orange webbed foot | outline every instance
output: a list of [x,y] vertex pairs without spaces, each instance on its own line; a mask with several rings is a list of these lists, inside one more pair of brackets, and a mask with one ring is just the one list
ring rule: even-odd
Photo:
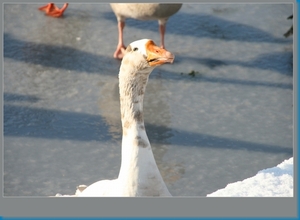
[[67,9],[68,5],[68,3],[65,3],[61,9],[57,7],[54,3],[50,3],[46,5],[39,8],[39,10],[44,11],[45,11],[45,14],[49,16],[56,17],[61,17],[66,9]]

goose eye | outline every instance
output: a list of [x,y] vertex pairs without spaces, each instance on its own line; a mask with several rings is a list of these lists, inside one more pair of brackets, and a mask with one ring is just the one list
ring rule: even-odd
[[138,49],[136,46],[133,50],[133,51],[137,51]]

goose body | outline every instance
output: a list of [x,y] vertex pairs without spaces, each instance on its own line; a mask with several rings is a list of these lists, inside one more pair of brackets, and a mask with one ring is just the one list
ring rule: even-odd
[[165,48],[164,39],[165,32],[165,28],[168,18],[180,10],[182,4],[172,4],[150,3],[111,3],[110,5],[117,18],[118,24],[118,32],[119,32],[117,49],[114,54],[114,58],[122,59],[124,55],[125,47],[123,40],[123,30],[125,26],[125,22],[126,18],[131,18],[141,20],[158,20],[159,26],[161,45],[162,48]]
[[93,196],[116,196],[120,197],[125,196],[171,196],[165,184],[156,164],[151,147],[150,143],[147,136],[144,124],[143,115],[143,99],[149,75],[155,67],[167,63],[172,63],[174,59],[174,55],[168,51],[159,47],[151,40],[147,39],[143,39],[132,43],[127,47],[126,52],[121,64],[119,74],[119,84],[121,111],[122,131],[123,129],[122,140],[122,151],[121,166],[118,178],[113,180],[104,180],[94,183],[82,190],[78,196],[82,197]]

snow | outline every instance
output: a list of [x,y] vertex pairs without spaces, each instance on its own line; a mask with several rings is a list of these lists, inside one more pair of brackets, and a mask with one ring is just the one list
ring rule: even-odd
[[275,167],[262,170],[258,172],[255,176],[233,183],[228,184],[225,188],[216,191],[212,193],[207,195],[207,197],[293,197],[293,156],[291,159],[285,160],[281,163]]

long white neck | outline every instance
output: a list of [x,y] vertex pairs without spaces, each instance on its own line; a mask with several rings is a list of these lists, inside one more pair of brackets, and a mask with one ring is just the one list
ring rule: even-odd
[[121,106],[121,116],[123,132],[122,143],[122,154],[121,167],[118,179],[120,186],[121,194],[124,196],[171,196],[162,178],[155,161],[150,144],[145,129],[143,117],[143,99],[149,74],[153,69],[148,70],[144,72],[139,72],[131,66],[126,67],[126,69],[121,67],[119,75],[120,102]]

